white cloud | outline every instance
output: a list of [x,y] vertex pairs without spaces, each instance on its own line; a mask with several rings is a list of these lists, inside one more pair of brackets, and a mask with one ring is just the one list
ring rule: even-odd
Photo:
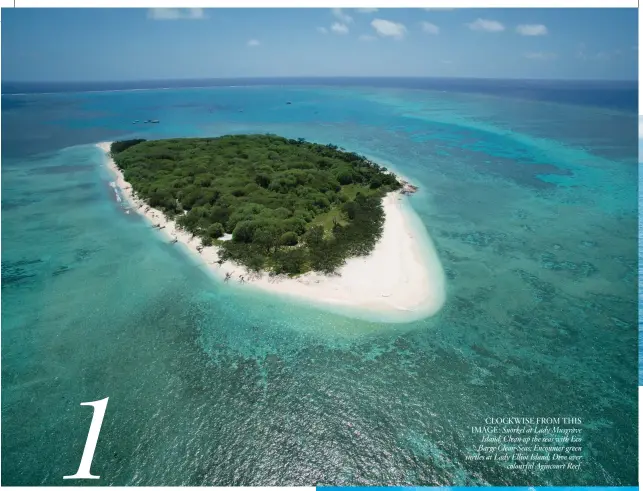
[[336,22],[331,26],[331,30],[336,33],[339,34],[346,34],[350,31],[349,30],[348,26],[344,24]]
[[403,24],[381,19],[374,19],[371,23],[371,25],[380,36],[388,37],[392,37],[396,39],[401,39],[406,32],[406,28]]
[[167,20],[190,19],[205,19],[205,14],[203,8],[152,8],[148,10],[148,18],[155,20]]
[[585,61],[599,61],[604,62],[608,61],[617,56],[621,55],[621,51],[617,49],[618,50],[605,51],[607,50],[600,50],[597,52],[587,52],[585,43],[580,43],[578,46],[578,50],[576,56],[578,58]]
[[317,31],[323,34],[327,34],[328,33],[328,29],[325,27],[316,27]]
[[353,18],[342,10],[341,8],[333,8],[332,11],[333,16],[335,16],[341,23],[346,24],[353,22]]
[[473,22],[466,24],[471,30],[477,31],[496,32],[500,32],[506,30],[503,24],[497,21],[478,18],[478,19]]
[[556,53],[546,52],[531,52],[529,53],[525,53],[524,56],[529,59],[546,61],[547,60],[552,60],[557,58],[557,54]]
[[247,46],[251,47],[255,47],[260,45],[260,43],[258,40],[254,39],[250,39],[247,43]]
[[376,8],[357,8],[356,11],[360,13],[373,13],[378,11],[380,9]]
[[526,36],[540,36],[548,34],[548,30],[546,26],[541,24],[523,24],[516,27],[516,32],[521,35]]
[[606,61],[612,58],[613,55],[617,55],[619,54],[618,50],[611,52],[610,52],[602,50],[598,52],[597,52],[593,59],[595,59],[599,61]]
[[376,37],[369,35],[360,35],[358,39],[361,41],[368,42],[377,40],[376,39]]
[[424,22],[421,22],[422,30],[427,33],[435,35],[439,34],[440,30],[440,28],[436,25],[426,21],[422,21]]

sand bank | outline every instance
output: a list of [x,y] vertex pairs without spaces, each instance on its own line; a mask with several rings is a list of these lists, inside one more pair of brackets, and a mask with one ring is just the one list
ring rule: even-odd
[[[159,210],[152,208],[133,194],[132,188],[111,158],[107,155],[107,165],[115,176],[115,184],[120,190],[124,198],[123,207],[129,207],[142,215],[167,236],[168,240],[182,243],[190,253],[198,257],[213,274],[223,280],[226,273],[233,273],[230,283],[244,288],[256,288],[264,291],[288,296],[310,304],[323,305],[346,314],[370,318],[379,318],[389,321],[408,321],[432,315],[439,311],[445,300],[445,276],[435,249],[422,224],[405,202],[406,198],[398,192],[390,193],[382,200],[386,218],[382,237],[370,255],[363,258],[352,258],[338,271],[338,275],[328,276],[312,272],[293,279],[285,276],[271,277],[267,274],[250,276],[243,266],[230,262],[217,265],[218,255],[216,246],[206,247],[199,253],[200,240],[181,230]],[[110,143],[106,142],[97,145],[108,155]],[[244,284],[239,284],[240,274],[247,280]]]

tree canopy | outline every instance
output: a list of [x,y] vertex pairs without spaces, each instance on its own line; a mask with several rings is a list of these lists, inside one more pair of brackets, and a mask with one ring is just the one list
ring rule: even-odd
[[[323,145],[271,135],[233,135],[214,138],[190,138],[147,141],[133,140],[114,142],[111,147],[112,158],[139,197],[177,221],[179,226],[201,238],[204,245],[218,244],[221,259],[239,262],[251,270],[295,275],[311,270],[332,273],[349,257],[369,254],[382,234],[384,216],[381,200],[386,193],[402,187],[396,177],[381,166],[353,152],[346,152],[333,145]],[[232,234],[232,241],[219,241],[224,233]]]

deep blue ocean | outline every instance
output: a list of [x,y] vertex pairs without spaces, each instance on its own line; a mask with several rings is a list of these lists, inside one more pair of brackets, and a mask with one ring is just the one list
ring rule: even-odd
[[358,87],[412,89],[443,91],[453,93],[485,94],[524,99],[620,109],[626,112],[637,112],[638,104],[638,86],[636,81],[612,81],[576,80],[572,81],[484,79],[447,78],[395,77],[368,78],[364,77],[328,77],[324,78],[293,77],[287,78],[194,79],[108,82],[46,83],[28,83],[2,82],[2,94],[20,94],[154,89],[163,88],[225,87],[238,86],[273,86],[294,87],[298,86],[343,87]]
[[[637,485],[637,339],[638,135],[636,83],[397,79],[265,79],[257,80],[143,82],[134,84],[2,84],[2,484],[89,484],[61,479],[77,470],[91,419],[91,409],[79,403],[110,397],[92,467],[96,485],[560,485]],[[115,198],[97,141],[266,132],[340,146],[366,155],[400,172],[421,187],[409,201],[433,239],[447,276],[447,301],[435,317],[403,325],[359,320],[218,282],[137,216],[124,214]],[[470,430],[489,417],[577,417],[584,421],[581,470],[508,470],[501,462],[467,460],[481,439]],[[131,124],[157,118],[160,124]]]

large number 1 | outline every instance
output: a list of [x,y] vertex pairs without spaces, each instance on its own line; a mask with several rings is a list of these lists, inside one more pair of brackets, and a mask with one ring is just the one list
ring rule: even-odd
[[109,397],[98,401],[80,403],[82,405],[94,406],[94,411],[87,439],[79,467],[75,475],[65,476],[62,479],[99,479],[100,477],[91,474],[90,470],[99,435],[106,409],[107,404]]

